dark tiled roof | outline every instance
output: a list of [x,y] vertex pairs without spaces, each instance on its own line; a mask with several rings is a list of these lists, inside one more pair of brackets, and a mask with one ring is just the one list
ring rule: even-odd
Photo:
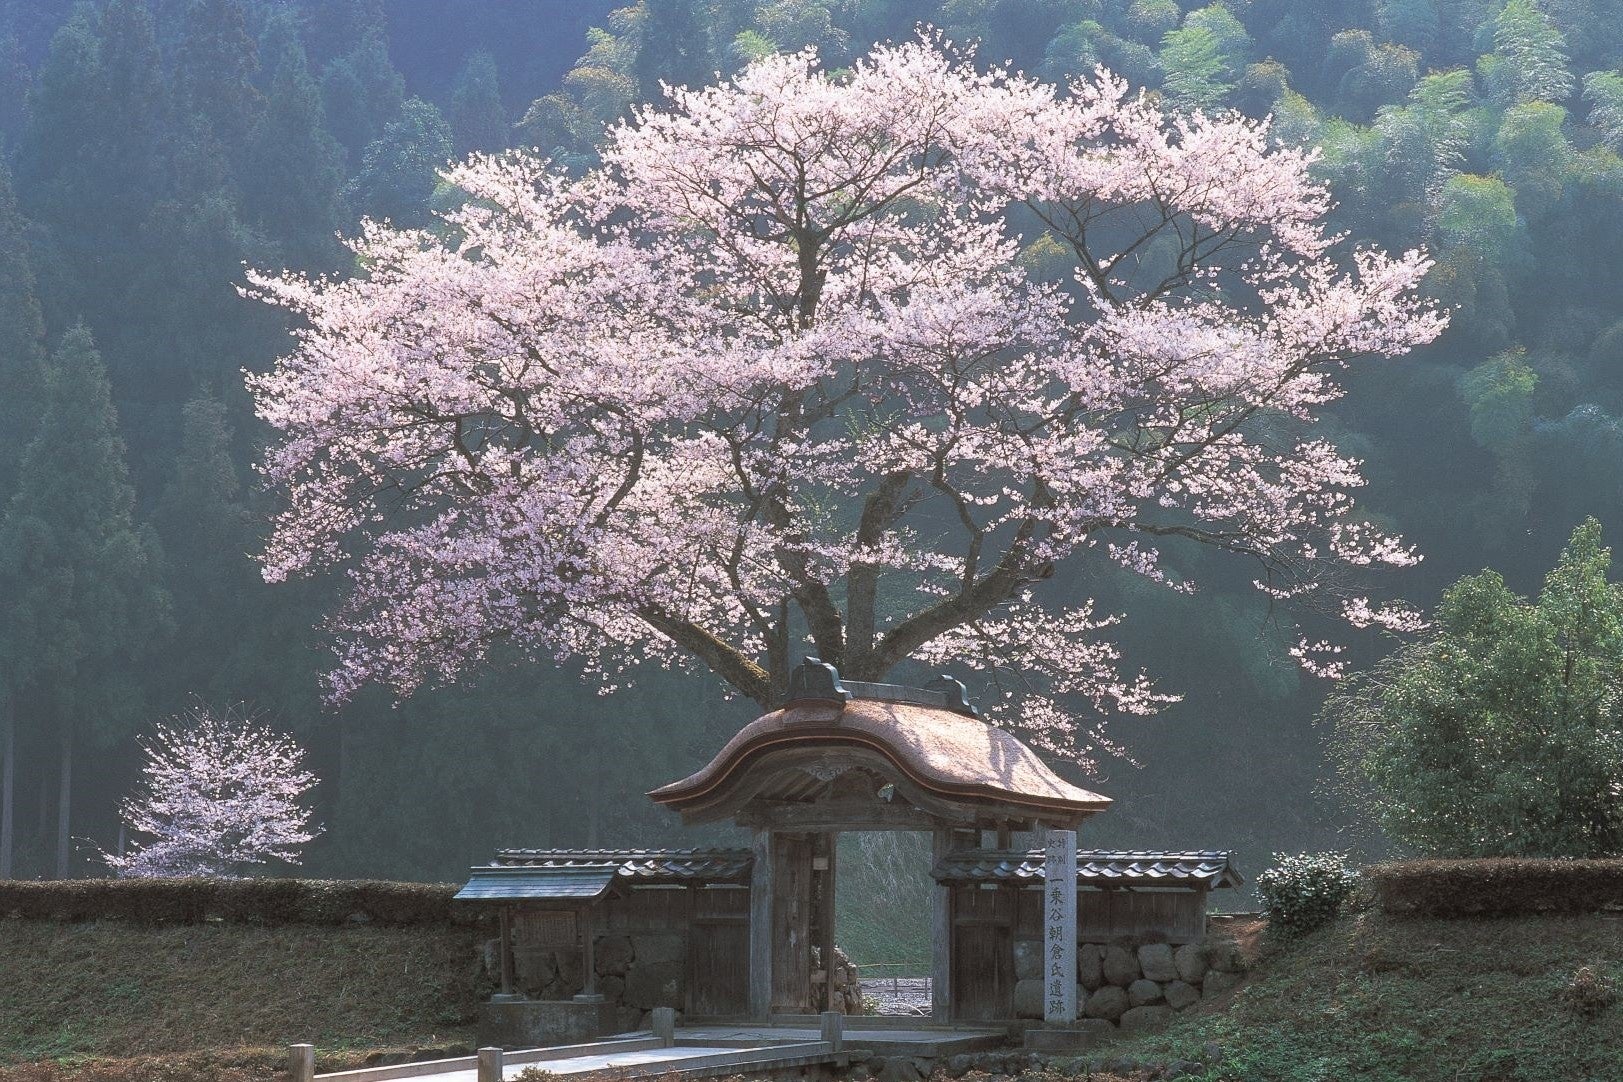
[[730,883],[747,882],[753,857],[749,849],[589,850],[506,849],[498,851],[491,865],[472,868],[470,879],[455,898],[466,901],[525,901],[571,903],[594,901],[609,893],[616,882],[627,885]]
[[575,903],[595,901],[609,892],[616,877],[616,865],[601,863],[596,865],[515,867],[494,866],[473,868],[468,882],[454,898],[461,901],[521,901]]
[[[1079,850],[1078,855],[1078,880],[1081,885],[1101,887],[1174,886],[1215,888],[1240,886],[1245,882],[1232,864],[1232,851],[1198,851],[1186,852]],[[931,874],[939,881],[982,882],[1040,880],[1044,877],[1045,851],[969,850],[948,855],[936,864]]]
[[637,882],[671,881],[680,882],[732,882],[747,879],[753,858],[751,850],[744,848],[678,848],[680,849],[565,850],[504,849],[498,851],[492,864],[507,867],[547,867],[556,868],[613,865],[621,879]]

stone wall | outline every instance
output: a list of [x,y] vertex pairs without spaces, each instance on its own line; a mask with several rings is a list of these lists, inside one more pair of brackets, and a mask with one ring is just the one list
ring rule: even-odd
[[[1165,943],[1087,943],[1078,945],[1078,1017],[1104,1020],[1125,1030],[1154,1029],[1166,1024],[1174,1012],[1187,1009],[1203,999],[1220,995],[1238,984],[1244,961],[1234,944],[1220,939],[1174,947]],[[1040,940],[1024,939],[1015,941],[1015,1013],[1018,1018],[1039,1019],[1043,1016],[1043,954]]]
[[[688,937],[683,931],[598,933],[593,940],[597,992],[619,1007],[623,1029],[646,1028],[648,1014],[654,1007],[669,1006],[681,1013],[685,1009]],[[579,947],[531,947],[514,947],[515,990],[533,999],[562,1000],[583,992],[585,983]],[[834,974],[838,1009],[850,1014],[863,1012],[858,971],[843,951],[836,947]],[[499,981],[499,940],[491,939],[485,943],[484,967],[492,982]],[[739,966],[747,965],[747,959],[739,959]]]
[[[860,972],[842,949],[836,946],[834,950],[834,978],[836,997],[834,1009],[849,1015],[861,1014],[864,1010],[860,980]],[[819,948],[813,947],[814,965],[820,967]]]
[[[619,934],[599,934],[594,937],[596,991],[621,1009],[621,1023],[627,1028],[639,1028],[653,1007],[668,1006],[681,1011],[685,1004],[687,936],[680,932],[662,932]],[[515,990],[533,999],[561,1000],[583,992],[585,984],[580,948],[571,946],[551,947],[514,947]],[[493,973],[499,973],[498,940],[487,942],[485,967]]]

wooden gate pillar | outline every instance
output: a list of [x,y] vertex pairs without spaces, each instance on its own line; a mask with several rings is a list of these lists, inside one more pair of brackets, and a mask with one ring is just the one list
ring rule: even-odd
[[749,990],[748,1001],[750,1019],[765,1022],[771,1011],[773,938],[771,930],[773,879],[771,835],[766,829],[756,828],[752,837],[753,862],[751,875],[748,974]]
[[812,845],[809,835],[757,829],[754,836],[754,860],[751,885],[750,950],[750,1013],[753,1020],[766,1020],[773,1013],[805,1014],[812,1010],[810,957],[814,934],[810,924],[812,901]]
[[[952,888],[950,884],[937,881],[933,885],[931,932],[932,951],[931,972],[931,1018],[938,1022],[950,1021],[952,1016],[952,1000],[951,977],[953,966]],[[932,867],[946,857],[953,847],[952,832],[949,828],[937,826],[932,834]]]

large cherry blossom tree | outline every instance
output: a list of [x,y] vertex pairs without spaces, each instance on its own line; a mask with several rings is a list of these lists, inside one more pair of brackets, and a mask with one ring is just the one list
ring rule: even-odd
[[301,848],[321,833],[302,801],[317,779],[303,767],[303,750],[295,741],[234,712],[219,713],[200,703],[172,723],[158,725],[154,736],[144,743],[146,759],[137,792],[121,804],[121,819],[136,837],[133,846],[120,853],[101,856],[118,877],[235,876],[274,860],[297,865]]
[[[1104,71],[1064,90],[993,68],[930,39],[879,47],[845,73],[823,72],[812,52],[763,59],[723,86],[678,90],[609,133],[597,170],[571,179],[528,156],[475,157],[446,175],[468,198],[431,231],[368,223],[351,243],[360,274],[340,280],[252,273],[249,292],[299,315],[296,348],[249,384],[275,438],[264,471],[287,496],[262,562],[270,580],[339,564],[350,575],[330,690],[341,698],[374,679],[401,689],[457,677],[497,646],[599,666],[608,686],[630,662],[698,663],[764,707],[780,702],[802,641],[853,679],[879,680],[910,659],[992,676],[989,700],[1046,747],[1084,757],[1093,741],[1075,713],[1150,712],[1165,698],[1121,660],[1092,601],[1053,584],[1064,563],[1101,560],[1183,591],[1195,586],[1162,565],[1165,546],[1196,542],[1249,562],[1258,586],[1275,597],[1331,596],[1337,567],[1414,562],[1409,547],[1373,528],[1352,506],[1359,466],[1311,429],[1349,363],[1398,356],[1438,335],[1446,319],[1417,297],[1426,257],[1352,249],[1323,226],[1330,197],[1309,175],[1313,154],[1275,144],[1266,125],[1234,116],[1172,115]],[[1405,609],[1338,592],[1353,623],[1405,624]],[[1061,281],[1031,273],[1021,251],[1044,250],[1075,270]]]

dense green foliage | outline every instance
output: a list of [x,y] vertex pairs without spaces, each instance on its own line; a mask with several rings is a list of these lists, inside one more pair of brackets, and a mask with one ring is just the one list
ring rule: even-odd
[[[13,612],[44,586],[0,594],[0,755],[14,732],[8,828],[21,875],[56,870],[64,731],[91,754],[73,760],[71,833],[115,846],[114,801],[134,777],[133,733],[196,693],[222,704],[244,699],[311,746],[326,834],[309,855],[313,873],[451,878],[495,844],[663,843],[695,838],[648,807],[640,794],[700,763],[750,712],[712,688],[652,673],[634,690],[603,700],[568,671],[515,670],[395,705],[378,693],[329,714],[319,704],[320,618],[330,584],[265,588],[250,563],[266,504],[248,472],[259,433],[246,408],[239,371],[262,368],[287,340],[275,316],[235,294],[243,263],[343,272],[333,234],[370,212],[423,223],[449,199],[432,174],[446,156],[506,144],[538,147],[568,167],[589,162],[602,129],[666,82],[702,82],[769,50],[816,46],[837,65],[923,21],[1044,78],[1065,79],[1102,63],[1175,102],[1274,114],[1279,138],[1323,144],[1322,172],[1337,194],[1336,224],[1355,240],[1435,251],[1431,289],[1456,310],[1453,329],[1424,355],[1360,377],[1327,433],[1368,460],[1372,511],[1416,540],[1429,558],[1405,588],[1422,605],[1460,574],[1491,563],[1525,589],[1585,514],[1623,526],[1623,157],[1623,9],[1616,0],[1240,0],[1202,5],[1174,0],[615,0],[530,4],[320,0],[2,0],[0,15],[0,509],[19,522],[47,491],[87,486],[80,511],[106,541],[86,588],[130,598],[113,624],[73,643]],[[1159,720],[1116,728],[1141,770],[1121,761],[1090,783],[1118,799],[1089,835],[1096,844],[1239,847],[1254,868],[1269,851],[1333,845],[1336,820],[1312,794],[1321,752],[1307,720],[1324,690],[1297,677],[1282,633],[1242,583],[1206,575],[1208,591],[1186,598],[1126,577],[1075,584],[1107,608],[1135,609],[1124,647],[1187,699]],[[101,465],[69,483],[64,463],[27,455],[59,367],[75,365]],[[1059,252],[1033,229],[1022,261],[1046,277],[1067,273]],[[110,406],[96,397],[90,342],[104,361]],[[76,665],[72,703],[45,662]],[[1204,557],[1174,549],[1166,557],[1175,575]],[[36,548],[41,575],[64,555]]]
[[1340,853],[1277,855],[1274,864],[1256,875],[1256,888],[1271,931],[1287,937],[1302,935],[1322,927],[1337,916],[1356,888],[1358,876]]
[[1589,519],[1576,530],[1536,601],[1518,598],[1495,571],[1464,578],[1444,595],[1433,630],[1346,685],[1328,702],[1344,772],[1392,839],[1420,853],[1447,856],[1613,856],[1623,851],[1623,718],[1623,587],[1608,581],[1611,553],[1600,544],[1600,525]]
[[1623,907],[1623,859],[1594,860],[1493,858],[1489,859],[1427,860],[1375,864],[1363,870],[1383,911],[1392,915],[1443,918],[1595,913]]

